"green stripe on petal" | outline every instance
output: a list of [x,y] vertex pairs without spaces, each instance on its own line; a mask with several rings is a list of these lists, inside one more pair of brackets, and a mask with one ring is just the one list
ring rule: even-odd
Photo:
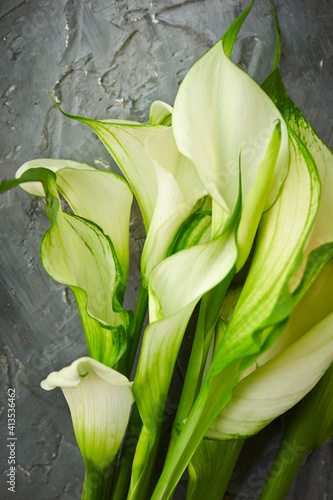
[[20,178],[10,181],[3,181],[0,186],[0,193],[24,182],[38,181],[43,183],[43,189],[46,194],[46,211],[52,226],[44,235],[41,246],[41,260],[46,271],[55,280],[72,288],[75,296],[82,321],[90,354],[107,365],[112,366],[116,363],[126,349],[127,339],[131,332],[132,326],[132,316],[130,312],[124,310],[119,301],[118,293],[122,294],[122,286],[123,280],[121,268],[111,241],[96,224],[75,215],[62,212],[56,184],[56,174],[48,169],[34,168],[23,173]]
[[[62,160],[38,159],[26,163],[19,168],[16,174],[17,179],[29,168],[48,168],[57,174],[56,180],[58,189],[68,202],[76,215],[89,220],[98,225],[106,235],[110,237],[120,263],[123,277],[121,294],[123,294],[126,287],[129,261],[129,223],[132,198],[131,190],[122,178],[111,172],[101,171],[87,165],[72,161]],[[21,187],[33,195],[45,196],[43,188],[41,183],[24,183]]]
[[84,123],[92,128],[101,140],[115,160],[129,183],[136,197],[141,210],[147,232],[153,215],[157,194],[157,181],[154,168],[151,160],[145,148],[145,143],[149,136],[166,128],[165,126],[160,126],[144,125],[133,121],[113,120],[94,120],[87,118],[71,115],[65,112],[55,103],[59,110],[67,117]]
[[154,101],[151,106],[150,111],[150,115],[149,124],[155,126],[159,125],[170,126],[172,123],[172,112],[173,110],[171,106],[167,104],[162,101]]
[[[173,114],[173,126],[176,143],[179,151],[193,162],[202,183],[223,212],[219,217],[225,223],[225,212],[231,216],[235,208],[238,195],[239,169],[239,158],[241,154],[242,172],[242,197],[244,205],[257,176],[259,166],[264,159],[277,121],[281,122],[281,143],[268,193],[264,205],[266,211],[275,201],[288,172],[288,138],[287,129],[280,113],[265,93],[248,75],[234,65],[224,52],[221,40],[201,58],[190,70],[183,81],[176,98]],[[258,196],[262,196],[259,189]],[[258,209],[254,204],[253,209]]]
[[322,186],[322,191],[320,204],[315,226],[303,257],[302,264],[291,285],[293,289],[299,284],[308,258],[312,250],[333,241],[333,224],[332,219],[327,216],[333,213],[333,199],[332,195],[333,187],[333,154],[321,140],[314,131],[299,109],[293,103],[286,92],[278,68],[267,78],[263,85],[263,88],[275,103],[280,110],[289,125],[299,137],[313,158],[319,173]]
[[180,227],[168,249],[167,256],[169,256],[179,251],[199,244],[208,242],[211,238],[211,212],[198,210],[189,215],[189,216]]
[[[162,475],[153,495],[153,499],[166,499],[171,493],[201,440],[214,420],[230,399],[232,388],[237,382],[241,372],[253,363],[256,357],[275,339],[295,305],[296,298],[291,296],[288,287],[289,281],[300,263],[306,242],[313,227],[320,199],[320,182],[315,164],[299,139],[290,130],[290,169],[280,196],[272,208],[264,215],[251,268],[230,323],[215,354],[211,367],[190,415],[167,461]],[[307,279],[303,284],[304,292],[309,284]],[[319,269],[322,264],[319,259],[316,264]],[[273,325],[279,325],[274,331]]]
[[197,201],[203,197],[206,193],[197,176],[192,163],[177,150],[174,140],[172,126],[148,138],[145,148],[152,159],[156,174],[158,191],[155,209],[142,254],[141,266],[144,286],[148,288],[148,281],[151,270],[166,256],[168,248],[180,226],[192,211]]

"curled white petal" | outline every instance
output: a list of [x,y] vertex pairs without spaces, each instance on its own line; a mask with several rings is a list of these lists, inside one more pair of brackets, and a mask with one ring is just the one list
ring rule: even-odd
[[41,383],[41,387],[46,390],[51,390],[57,387],[61,387],[70,409],[77,441],[85,461],[91,462],[101,469],[107,467],[113,460],[121,444],[127,425],[132,404],[134,400],[131,387],[132,383],[124,376],[90,357],[82,357],[75,361],[69,366],[64,368],[58,372],[53,372]]

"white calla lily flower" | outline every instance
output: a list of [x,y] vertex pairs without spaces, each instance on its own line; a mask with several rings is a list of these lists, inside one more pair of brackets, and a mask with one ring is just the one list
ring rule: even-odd
[[51,390],[57,387],[61,388],[69,406],[77,441],[85,462],[92,463],[98,470],[104,470],[110,465],[119,449],[128,423],[131,407],[134,401],[131,387],[132,383],[124,376],[116,371],[89,357],[81,357],[68,366],[59,371],[52,372],[46,379],[41,382],[41,387],[46,390]]

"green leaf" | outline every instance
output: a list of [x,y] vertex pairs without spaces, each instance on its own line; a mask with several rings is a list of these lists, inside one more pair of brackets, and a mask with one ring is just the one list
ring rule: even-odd
[[[126,182],[114,173],[98,170],[88,165],[72,161],[66,160],[38,159],[26,163],[19,168],[16,174],[17,179],[28,169],[41,168],[47,168],[56,173],[57,188],[68,202],[76,215],[89,220],[98,225],[111,240],[114,246],[122,271],[122,281],[120,295],[122,297],[126,287],[129,262],[129,223],[132,198],[132,194]],[[43,188],[41,183],[24,183],[21,187],[31,194],[39,196],[45,196]]]
[[152,161],[145,149],[145,143],[148,137],[166,128],[165,126],[161,126],[144,125],[133,121],[113,120],[93,120],[88,118],[71,115],[65,112],[55,103],[59,110],[67,117],[81,122],[86,124],[92,128],[101,140],[115,160],[129,183],[138,201],[142,214],[147,232],[153,215],[157,195],[157,181]]

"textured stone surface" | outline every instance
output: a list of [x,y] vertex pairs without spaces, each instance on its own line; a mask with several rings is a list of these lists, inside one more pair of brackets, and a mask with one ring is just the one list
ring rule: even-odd
[[[0,7],[0,104],[1,115],[0,178],[13,177],[17,168],[27,160],[40,157],[70,158],[117,171],[117,167],[92,132],[82,124],[72,122],[61,115],[47,95],[46,90],[70,113],[99,118],[119,118],[147,121],[151,101],[161,99],[172,104],[179,85],[190,66],[221,37],[227,27],[246,5],[248,1],[232,0],[129,0],[2,0]],[[40,389],[39,382],[52,370],[61,368],[86,352],[82,331],[71,292],[48,278],[39,261],[39,246],[42,235],[48,227],[42,200],[33,198],[18,188],[0,197],[0,233],[1,249],[0,262],[1,386],[1,442],[6,443],[6,389],[15,386],[17,393],[17,499],[52,500],[79,499],[83,475],[83,463],[76,445],[66,404],[59,390],[47,394]],[[332,7],[329,0],[274,0],[282,35],[282,75],[290,96],[303,111],[324,141],[333,148],[332,112],[333,108],[332,79],[333,64]],[[234,59],[260,82],[270,68],[275,44],[269,2],[258,0],[235,48]],[[279,426],[275,423],[257,437],[250,439],[231,479],[229,490],[236,499],[257,499],[279,440]],[[307,458],[288,495],[288,500],[328,500],[333,497],[332,446],[329,442]],[[130,244],[132,257],[127,303],[133,306],[139,277],[139,256],[144,240],[144,232],[136,205],[132,215]],[[12,498],[6,487],[7,455],[5,446],[1,445],[1,498]],[[185,498],[185,481],[175,493],[178,500]]]

